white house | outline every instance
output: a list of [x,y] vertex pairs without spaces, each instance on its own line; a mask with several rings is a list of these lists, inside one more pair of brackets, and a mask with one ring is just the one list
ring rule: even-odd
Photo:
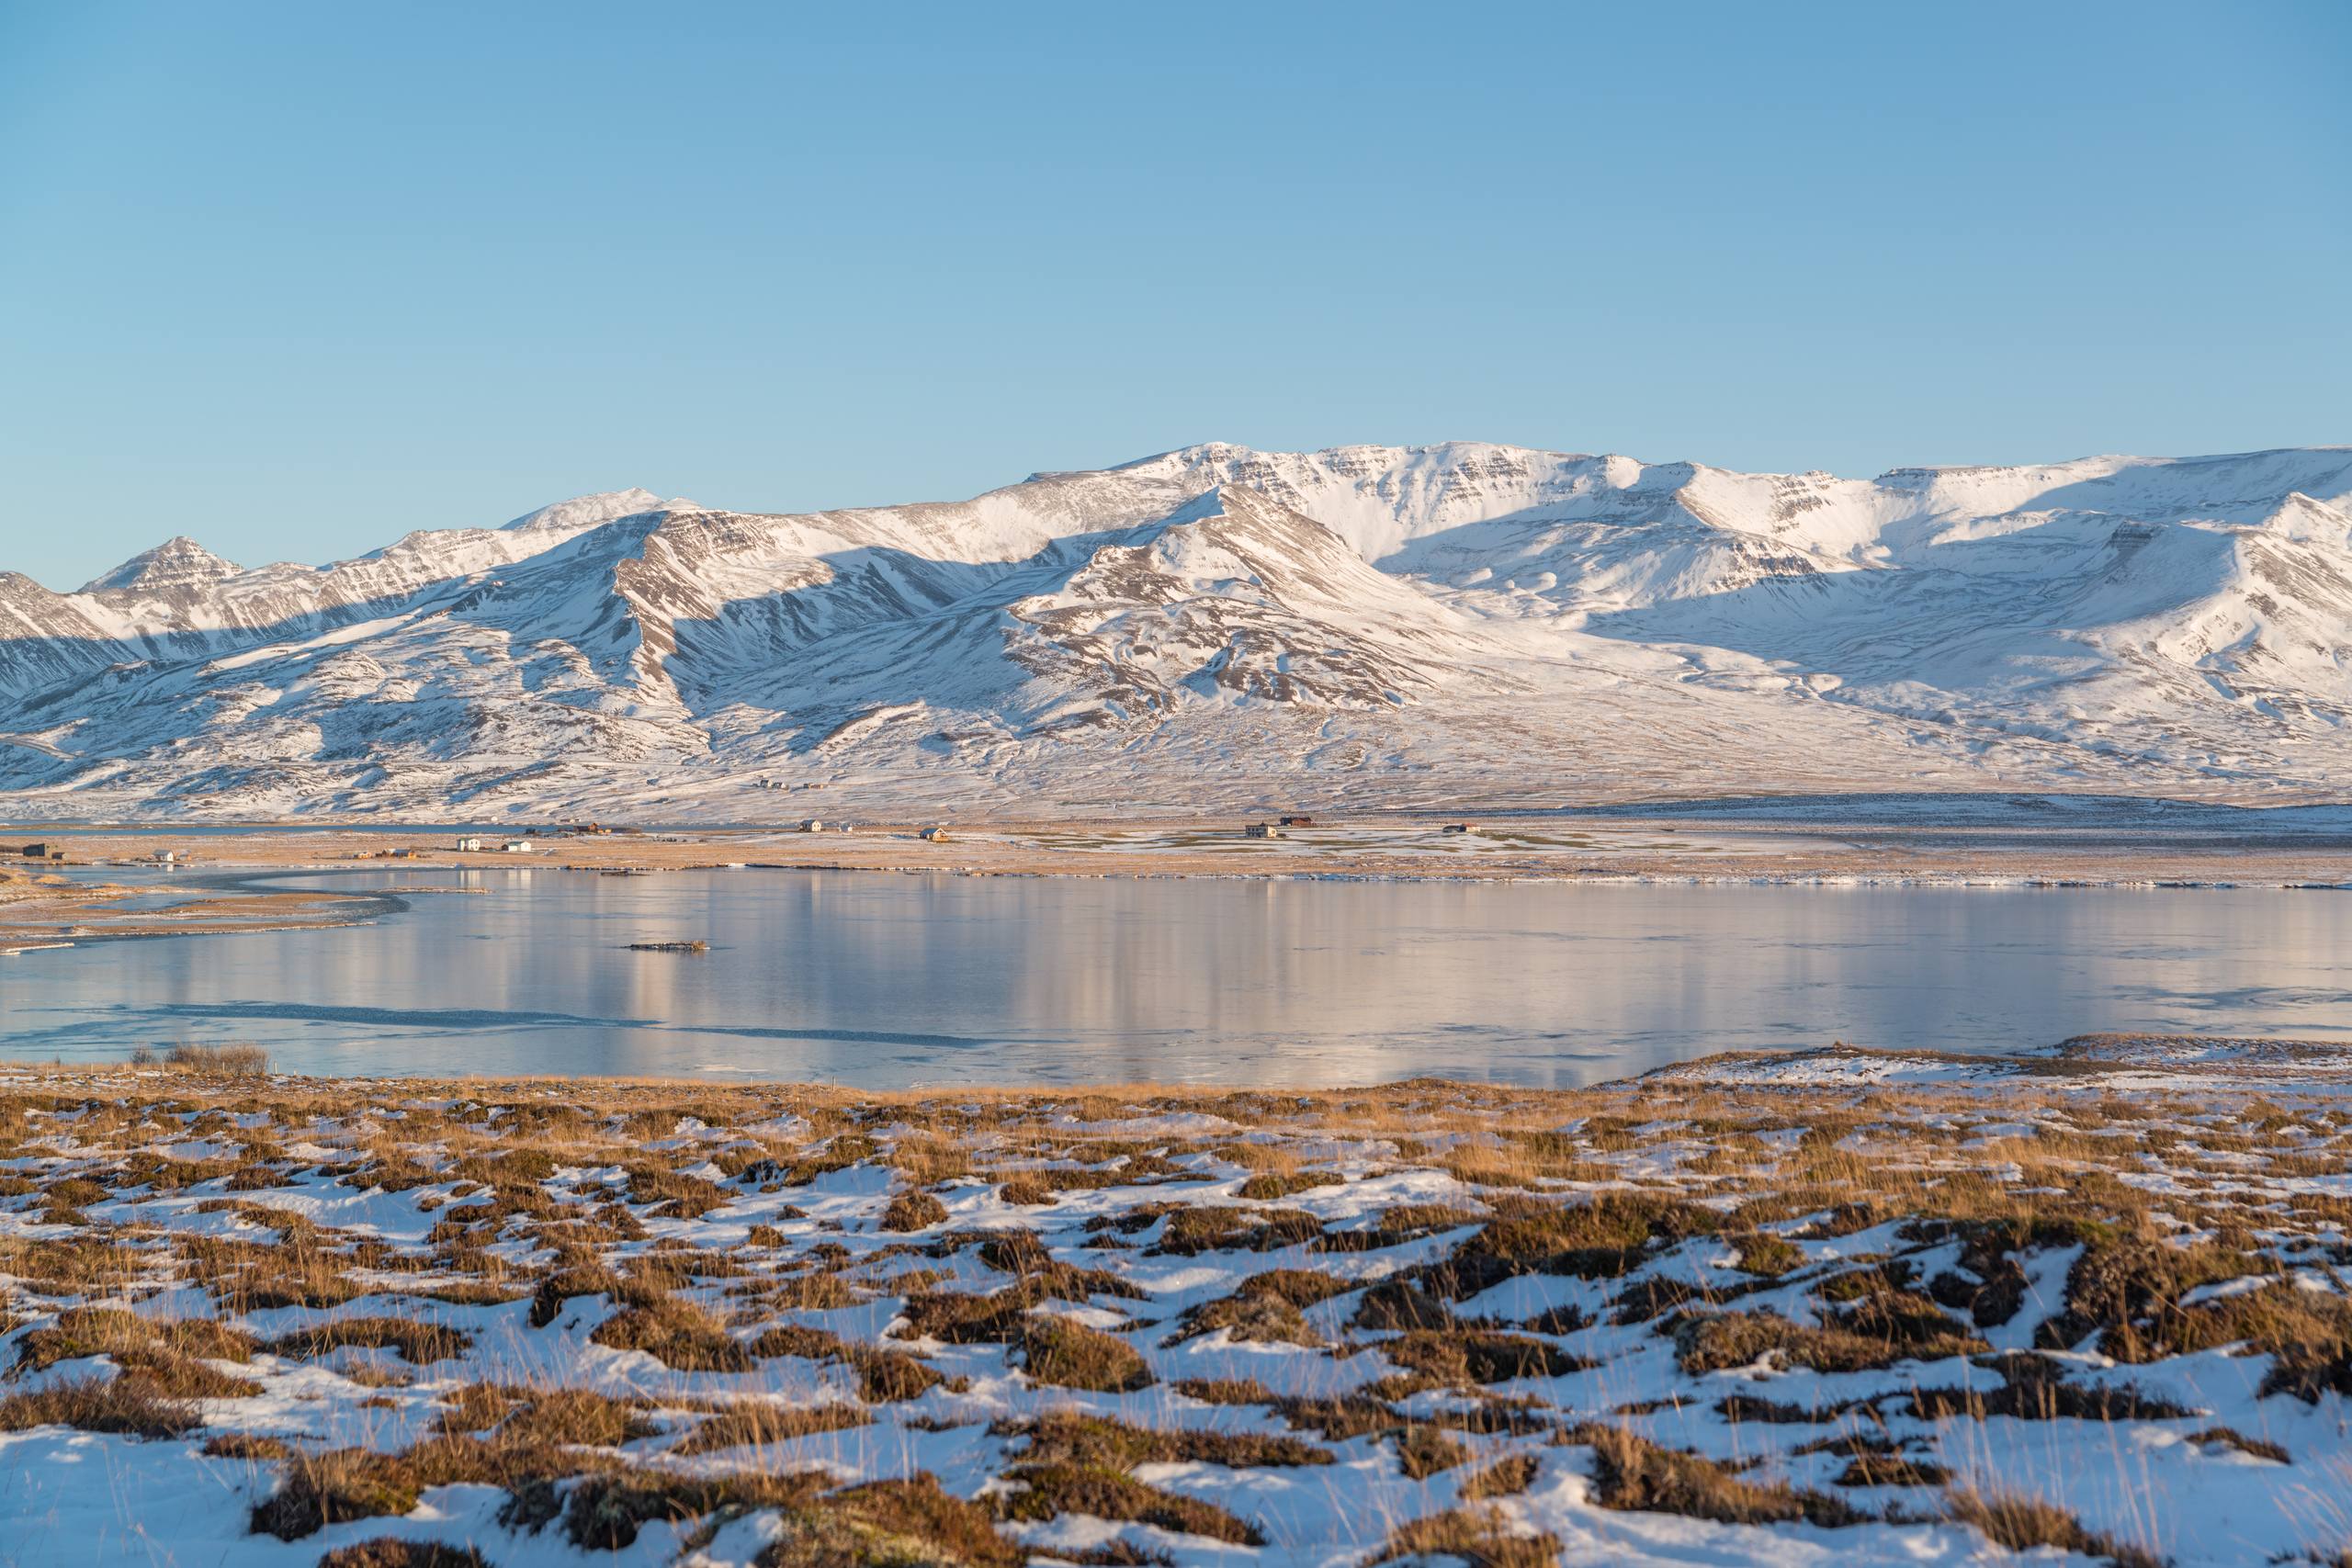
[[503,842],[500,847],[503,852],[514,853],[528,853],[536,852],[537,845],[526,840],[510,840]]
[[481,852],[484,847],[484,840],[477,836],[460,837],[456,842],[455,849],[462,852]]

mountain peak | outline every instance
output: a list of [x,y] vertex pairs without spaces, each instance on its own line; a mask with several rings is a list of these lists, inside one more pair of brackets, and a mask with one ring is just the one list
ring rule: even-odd
[[658,494],[639,487],[618,491],[586,494],[548,505],[519,516],[503,525],[506,531],[516,532],[535,530],[580,529],[650,512],[690,506],[682,502],[665,503]]
[[743,818],[760,784],[814,783],[933,816],[948,798],[1231,800],[1274,774],[1319,778],[1351,799],[1567,798],[1674,778],[1677,788],[1992,783],[2337,795],[2352,762],[2352,679],[2340,654],[2352,613],[2352,453],[2343,448],[1918,470],[1874,482],[1459,442],[1284,453],[1216,443],[963,501],[797,514],[710,512],[637,488],[560,501],[509,525],[427,530],[356,560],[243,571],[183,538],[126,562],[77,600],[0,575],[0,735],[61,735],[62,754],[0,745],[0,807],[164,814],[550,809]]
[[81,592],[154,591],[201,586],[235,575],[241,570],[236,564],[216,555],[185,536],[177,536],[153,548],[130,558],[117,568],[85,585]]

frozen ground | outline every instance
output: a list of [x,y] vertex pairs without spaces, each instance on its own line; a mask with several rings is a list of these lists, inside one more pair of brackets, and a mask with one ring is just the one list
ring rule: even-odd
[[8,1306],[0,1489],[10,1562],[443,1568],[491,1564],[1353,1563],[1934,1563],[2003,1560],[2337,1563],[2350,1546],[2352,1115],[2331,1050],[2225,1042],[2094,1039],[1996,1072],[1921,1055],[1724,1059],[1604,1090],[1542,1094],[1429,1082],[1332,1093],[888,1096],[591,1083],[334,1083],[150,1069],[18,1071],[0,1089],[0,1258]]

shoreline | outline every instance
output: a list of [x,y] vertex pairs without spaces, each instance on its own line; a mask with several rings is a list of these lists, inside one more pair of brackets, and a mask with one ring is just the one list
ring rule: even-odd
[[452,833],[390,827],[70,832],[47,841],[75,869],[189,869],[242,873],[522,870],[609,875],[718,870],[881,871],[935,875],[1592,885],[1944,887],[2352,889],[2352,833],[2247,833],[1948,822],[1905,825],[1688,818],[1627,820],[1529,816],[1475,818],[1333,818],[1250,839],[1237,819],[1162,818],[1079,826],[1008,820],[952,825],[939,842],[922,838],[928,823],[859,824],[856,831],[799,832],[786,826],[637,833],[549,831],[515,838],[526,852],[458,851]]
[[[400,895],[379,892],[345,893],[267,887],[268,873],[237,876],[194,877],[162,889],[117,883],[83,884],[52,875],[39,886],[0,884],[17,895],[0,902],[0,958],[95,942],[341,929],[368,924],[381,915],[401,912],[408,907]],[[124,908],[122,902],[186,892],[186,900],[157,907]],[[19,908],[48,911],[51,919],[28,921],[11,918]],[[331,912],[356,905],[361,911],[345,915]],[[258,910],[254,918],[239,917],[240,908]],[[310,908],[322,911],[311,917],[295,912]]]
[[[1287,1096],[1332,1100],[1449,1089],[1493,1099],[1534,1102],[1681,1090],[1767,1095],[1881,1090],[2073,1092],[2124,1087],[2139,1093],[2202,1085],[2218,1092],[2352,1094],[2352,1043],[2286,1036],[2106,1032],[2005,1052],[1833,1044],[1721,1051],[1576,1087],[1540,1087],[1498,1079],[1425,1074],[1364,1083],[1112,1080],[1074,1082],[931,1083],[877,1089],[818,1079],[763,1078],[734,1072],[708,1075],[394,1073],[327,1075],[261,1069],[240,1079],[289,1092],[466,1090],[476,1094],[663,1093],[809,1097],[843,1105],[912,1105],[951,1100],[993,1105],[1127,1099],[1169,1104]],[[114,1080],[184,1081],[189,1076],[167,1060],[51,1061],[0,1056],[0,1092],[24,1087],[17,1076],[125,1087]]]
[[[553,833],[521,839],[528,852],[457,851],[452,835],[390,828],[86,834],[44,840],[68,858],[13,880],[18,897],[0,902],[0,957],[18,957],[91,942],[268,933],[372,925],[413,897],[481,890],[441,882],[498,874],[634,877],[682,873],[890,874],[911,876],[1362,884],[1428,886],[1791,888],[1867,891],[2352,892],[2352,840],[2325,835],[2205,839],[2152,829],[2133,835],[1947,824],[1926,828],[1806,826],[1702,818],[1562,828],[1555,818],[1488,818],[1450,830],[1440,818],[1403,823],[1341,818],[1252,840],[1229,821],[1172,820],[1085,829],[1007,823],[955,828],[944,844],[902,823],[812,834],[782,828],[668,833]],[[197,896],[170,913],[112,906],[155,891],[144,884],[57,883],[66,876],[164,874]],[[435,878],[367,891],[267,888],[279,878],[407,872]],[[12,921],[17,908],[71,910],[72,920]],[[276,900],[290,912],[271,918],[235,918],[253,900]],[[312,918],[289,911],[321,905]]]

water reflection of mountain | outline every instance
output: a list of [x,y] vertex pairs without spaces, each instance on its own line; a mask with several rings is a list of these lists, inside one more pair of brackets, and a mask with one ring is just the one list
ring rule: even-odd
[[[869,874],[692,873],[614,880],[519,871],[478,875],[481,897],[418,898],[410,911],[370,928],[74,949],[15,960],[0,995],[0,1049],[73,1060],[176,1039],[261,1041],[288,1067],[329,1071],[749,1075],[890,1084],[960,1081],[1371,1081],[1429,1072],[1550,1084],[1594,1081],[1713,1050],[1849,1041],[1962,1048],[2020,1048],[2091,1029],[2202,1030],[2352,1037],[2352,987],[2337,960],[2352,902],[2334,892],[1968,890],[917,877]],[[710,954],[628,952],[632,940],[711,940]]]

